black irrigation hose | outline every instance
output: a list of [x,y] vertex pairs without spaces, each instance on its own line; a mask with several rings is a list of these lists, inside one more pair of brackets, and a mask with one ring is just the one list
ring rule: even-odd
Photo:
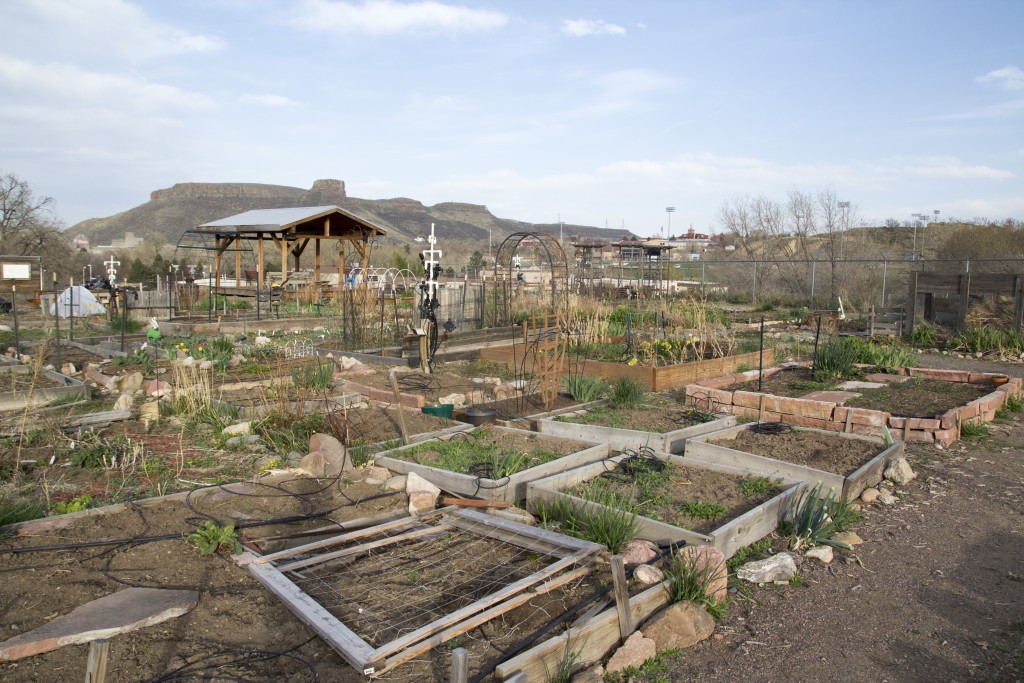
[[[218,673],[219,669],[247,667],[281,658],[287,658],[304,666],[310,673],[310,682],[315,683],[319,680],[315,665],[308,660],[292,653],[315,640],[318,636],[314,636],[284,652],[277,652],[258,650],[227,649],[220,652],[205,656],[171,671],[155,679],[150,683],[170,683],[174,681],[196,680],[212,680],[235,681],[247,683],[253,679]],[[213,662],[216,658],[237,657],[221,662]]]
[[779,422],[759,422],[750,427],[749,430],[755,433],[759,434],[774,435],[786,433],[793,431],[793,429],[790,425]]
[[[654,449],[645,445],[635,451],[628,448],[621,453],[627,456],[615,464],[614,468],[605,471],[600,476],[607,479],[624,482],[634,481],[638,475],[647,472],[660,472],[665,470],[667,466],[665,462],[656,456]],[[606,465],[611,462],[610,458],[604,461]]]

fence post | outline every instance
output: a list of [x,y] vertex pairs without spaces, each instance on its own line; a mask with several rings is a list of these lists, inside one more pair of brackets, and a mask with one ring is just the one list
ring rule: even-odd
[[753,273],[752,296],[752,302],[756,304],[757,296],[757,262],[754,258],[753,267]]
[[815,289],[816,271],[816,260],[812,260],[812,264],[810,290],[810,298],[813,306]]
[[883,256],[883,271],[882,294],[882,298],[881,305],[884,309],[886,306],[886,291],[887,269],[887,261]]
[[868,328],[868,335],[869,339],[873,337],[875,333],[874,328],[875,324],[876,314],[875,307],[871,306],[869,309]]

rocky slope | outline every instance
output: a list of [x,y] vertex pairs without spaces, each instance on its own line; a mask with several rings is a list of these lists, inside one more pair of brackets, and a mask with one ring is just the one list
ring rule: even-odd
[[[417,200],[406,198],[372,200],[348,197],[343,180],[325,179],[315,181],[309,190],[286,186],[244,183],[179,183],[170,188],[153,191],[149,202],[109,217],[89,219],[70,227],[67,232],[70,237],[84,233],[93,245],[108,243],[130,231],[144,239],[176,244],[184,231],[201,224],[253,209],[299,206],[336,205],[386,228],[389,238],[404,242],[429,233],[431,223],[448,239],[479,241],[487,239],[489,232],[495,244],[509,234],[519,231],[559,232],[558,224],[532,225],[519,221],[497,218],[483,205],[449,202],[426,206]],[[579,235],[616,239],[629,234],[622,231],[566,224],[563,229],[566,236]]]

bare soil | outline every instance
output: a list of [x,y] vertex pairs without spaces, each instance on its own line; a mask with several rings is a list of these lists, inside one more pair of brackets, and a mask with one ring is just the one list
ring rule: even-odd
[[[991,385],[912,378],[902,382],[893,382],[885,387],[876,389],[855,389],[861,396],[844,401],[844,405],[853,406],[889,412],[897,416],[934,418],[953,408],[961,406],[994,390]],[[799,398],[816,391],[837,389],[841,381],[824,384],[814,380],[809,368],[786,368],[764,378],[761,385],[761,393],[787,397]],[[728,391],[758,391],[757,379],[727,386]]]
[[747,429],[737,433],[735,439],[713,439],[708,442],[736,450],[846,476],[850,474],[884,450],[884,446],[869,442],[798,429],[790,429],[777,433],[758,433]]
[[648,394],[645,403],[639,406],[614,408],[608,405],[591,408],[583,415],[561,416],[555,419],[559,421],[591,425],[598,425],[615,428],[636,430],[655,433],[665,433],[708,421],[705,413],[683,405],[662,395]]
[[[563,456],[578,452],[591,446],[579,441],[537,434],[532,432],[499,430],[484,427],[474,431],[472,438],[464,433],[451,436],[445,440],[465,445],[467,452],[464,459],[466,463],[475,462],[473,452],[478,449],[481,454],[479,460],[486,460],[485,453],[496,448],[499,453],[519,453],[532,454],[540,450],[546,451],[544,461],[550,460],[552,455]],[[427,443],[410,450],[390,453],[389,456],[428,465],[436,465],[441,452],[432,448],[431,444]],[[539,458],[529,460],[527,466],[522,469],[541,463]],[[458,467],[452,470],[468,474],[468,468]]]
[[40,372],[37,376],[30,367],[29,372],[24,372],[0,371],[0,392],[26,392],[34,386],[38,389],[54,388],[64,386],[64,384],[53,379]]
[[[358,473],[350,480],[264,479],[264,484],[235,484],[192,495],[189,501],[176,500],[110,514],[86,516],[63,530],[7,539],[0,547],[0,628],[12,635],[30,630],[91,600],[130,586],[191,589],[200,591],[199,606],[182,617],[112,639],[106,680],[112,683],[132,683],[140,681],[215,680],[353,683],[366,680],[243,570],[224,555],[202,557],[183,537],[211,517],[221,524],[234,520],[250,542],[325,526],[331,523],[405,509],[405,493],[382,495],[378,487],[362,483]],[[611,581],[603,570],[539,598],[384,675],[381,680],[405,683],[448,680],[451,649],[458,645],[469,649],[471,675],[502,658],[516,643]],[[85,673],[87,646],[69,646],[18,662],[0,664],[0,679],[13,682],[79,680]],[[478,558],[462,558],[450,557],[452,571]],[[123,542],[86,548],[74,544],[110,540]],[[286,517],[293,521],[266,524]],[[45,551],[44,546],[65,546]]]

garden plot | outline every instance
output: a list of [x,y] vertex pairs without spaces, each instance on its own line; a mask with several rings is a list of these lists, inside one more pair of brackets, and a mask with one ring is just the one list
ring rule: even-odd
[[810,484],[821,483],[823,495],[833,489],[838,499],[848,501],[856,499],[864,489],[881,481],[885,468],[891,460],[903,452],[904,445],[901,440],[887,447],[882,439],[860,435],[836,433],[817,429],[793,427],[779,423],[757,423],[737,426],[693,439],[687,444],[687,456],[710,462],[741,468],[770,477],[783,476]]
[[613,449],[637,449],[646,446],[658,451],[683,453],[686,439],[735,425],[736,417],[729,415],[716,415],[683,405],[662,395],[648,395],[640,406],[613,407],[604,400],[578,410],[536,420],[537,430],[543,433],[566,438],[573,438],[608,444]]
[[414,472],[448,492],[490,500],[514,501],[525,499],[527,482],[581,465],[601,460],[609,454],[609,445],[547,436],[511,428],[489,426],[470,431],[447,435],[436,440],[387,451],[374,457],[376,464],[403,474]]
[[780,521],[785,503],[799,482],[782,474],[771,478],[745,468],[666,453],[646,451],[642,455],[622,454],[601,462],[586,465],[532,482],[527,487],[528,507],[537,514],[560,517],[569,509],[582,510],[584,515],[615,515],[614,510],[637,515],[640,529],[639,536],[662,545],[677,544],[713,545],[730,558],[738,549],[761,538],[775,529]]
[[70,400],[74,397],[88,398],[88,388],[80,381],[47,369],[39,369],[37,374],[34,367],[27,365],[0,366],[0,411],[15,410],[27,407],[41,406],[57,400]]

